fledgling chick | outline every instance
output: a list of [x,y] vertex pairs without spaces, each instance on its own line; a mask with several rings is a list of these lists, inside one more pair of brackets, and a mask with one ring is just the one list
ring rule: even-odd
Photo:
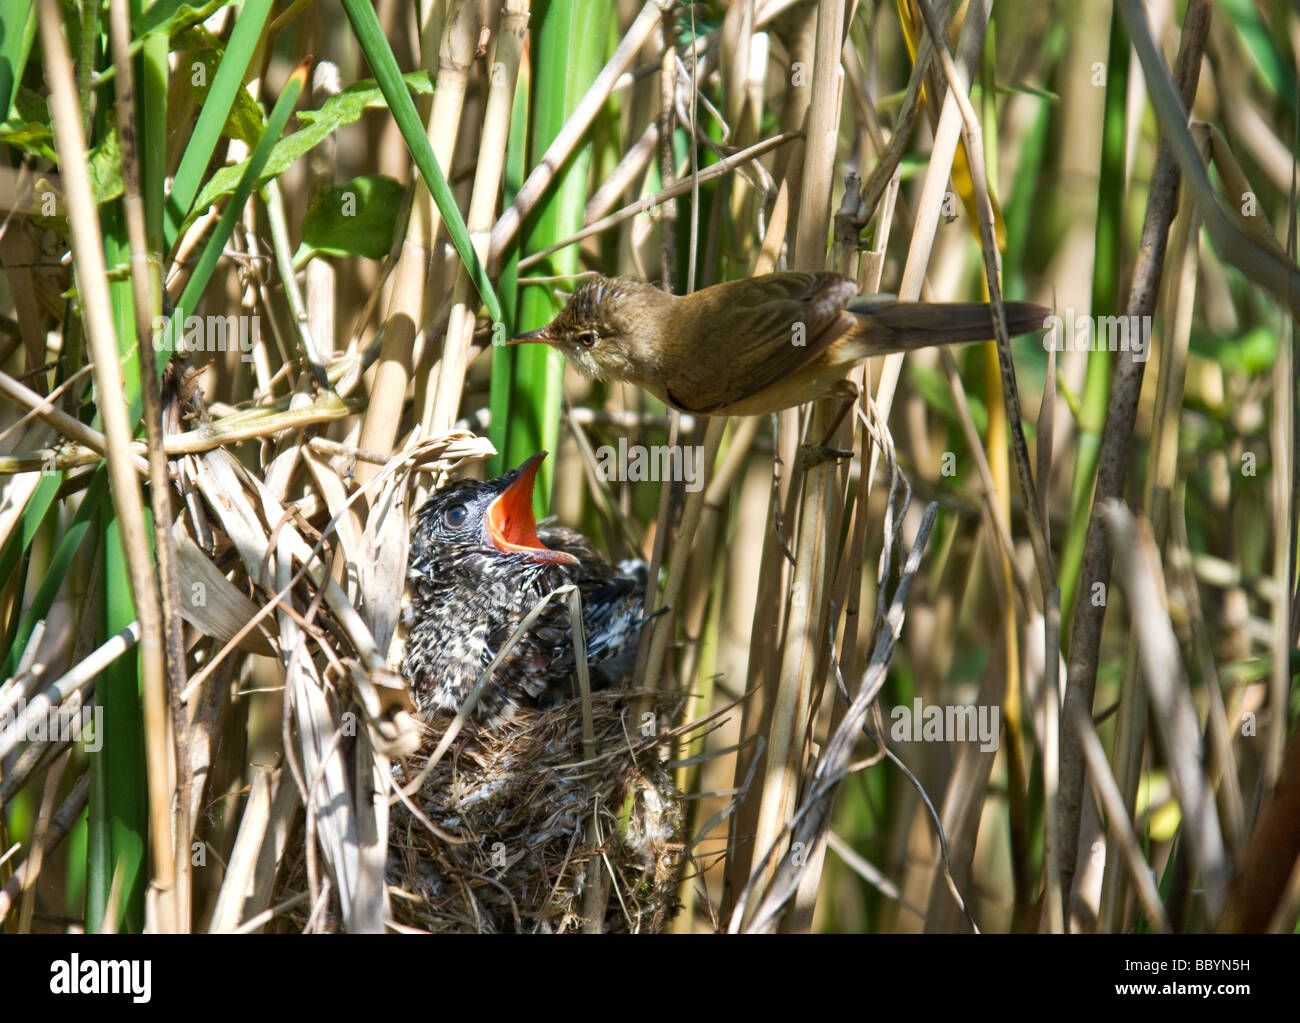
[[[545,451],[497,479],[485,482],[462,480],[432,494],[419,511],[412,531],[403,614],[406,636],[402,668],[420,712],[430,719],[436,712],[457,713],[489,664],[531,610],[546,594],[567,583],[576,584],[581,594],[587,657],[593,689],[620,685],[630,676],[643,615],[644,564],[625,561],[615,568],[594,552],[582,535],[559,526],[538,531],[532,509],[534,477]],[[576,695],[575,654],[567,600],[562,596],[553,599],[492,674],[470,717],[488,729],[512,719],[520,707],[550,707]]]

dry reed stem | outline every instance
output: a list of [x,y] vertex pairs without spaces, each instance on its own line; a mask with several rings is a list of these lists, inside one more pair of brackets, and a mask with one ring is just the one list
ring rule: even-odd
[[[391,451],[404,408],[406,392],[414,371],[416,328],[426,320],[425,297],[434,263],[441,216],[423,177],[417,175],[409,219],[392,280],[392,291],[383,329],[382,349],[370,390],[370,401],[362,423],[359,446],[373,451]],[[455,0],[455,15],[449,20],[445,45],[450,59],[438,65],[434,97],[427,121],[427,135],[438,167],[450,169],[457,133],[443,130],[444,125],[459,123],[466,87],[466,71],[477,42],[477,29],[467,55],[464,44],[466,19],[477,20],[477,12],[472,0]],[[427,47],[421,55],[423,67],[432,72],[439,52]],[[364,483],[376,473],[374,467],[364,463],[358,466],[357,479]],[[425,43],[438,37],[425,33]]]
[[[869,455],[878,437],[891,446],[884,425],[869,418],[875,412],[867,382],[867,363],[854,369],[852,377],[861,394],[855,416],[863,423],[858,454],[859,473],[848,534],[850,538],[829,591],[831,618],[830,650],[834,650],[834,628],[842,621],[842,637],[836,672],[854,675],[859,673],[858,646],[861,639],[857,616],[864,568],[867,530],[872,525],[868,496],[872,480],[860,467],[869,465]],[[859,230],[848,221],[856,214],[857,180],[852,172],[846,174],[844,201],[835,219],[834,263],[837,271],[857,278],[865,295],[878,292],[884,264],[883,258],[892,228],[899,180],[896,168],[883,195],[874,251],[867,252],[858,264]],[[814,849],[789,915],[789,930],[810,931],[821,885],[820,881],[827,845]],[[848,708],[847,701],[838,700],[838,691],[825,686],[824,698],[830,701],[828,732],[834,734]]]
[[[954,102],[962,120],[962,138],[980,232],[988,293],[993,305],[997,363],[1001,378],[1005,422],[999,427],[990,421],[990,438],[998,438],[1004,431],[1010,433],[1044,608],[1051,609],[1059,600],[1053,563],[1023,429],[1019,395],[1002,302],[998,234],[987,176],[980,123],[967,95],[971,78],[965,68],[958,66],[949,53],[943,30],[927,0],[917,1],[949,86],[947,98]],[[1010,756],[1013,820],[1023,820],[1023,793],[1027,783],[1019,728],[1018,669],[1014,618],[1009,613],[1004,617],[1009,679],[1004,687],[1008,729],[1012,737]],[[1044,616],[1046,677],[1043,685],[1053,695],[1056,691],[1059,661],[1059,635],[1048,628],[1048,619]],[[1054,820],[1046,826],[1045,849],[1048,873],[1055,877],[1059,850]],[[1055,891],[1049,891],[1046,906],[1049,926],[1056,931],[1063,929],[1063,909]],[[1000,446],[997,450],[998,477],[1003,480],[1002,501],[1010,501],[1005,484],[1005,455]],[[1018,905],[1027,906],[1029,897],[1022,877],[1017,887]],[[976,10],[975,15],[986,22],[991,4]],[[1002,567],[1004,578],[1011,577],[1010,559],[1004,557]],[[1056,792],[1049,786],[1044,798],[1049,805],[1055,801]],[[1044,773],[1048,783],[1058,776],[1054,767]],[[1055,714],[1049,711],[1048,721],[1055,725]],[[1017,857],[1017,863],[1023,863],[1023,851]]]
[[[981,131],[978,119],[967,95],[970,82],[969,72],[955,63],[942,36],[942,30],[927,0],[916,0],[924,17],[949,85],[948,96],[952,98],[961,117],[964,143],[978,215],[989,295],[995,313],[994,322],[1006,413],[1022,491],[1025,496],[1024,505],[1045,605],[1055,584],[1051,553],[1047,546],[1046,533],[1039,516],[1040,505],[1024,437],[1019,397],[1001,297],[1000,272],[1000,253],[997,246],[992,204],[987,181]],[[988,8],[981,13],[987,20]]]
[[[307,362],[316,385],[323,391],[329,390],[331,386],[322,355],[312,332],[305,302],[293,264],[293,256],[282,194],[278,181],[272,179],[261,188],[261,195],[271,237],[273,257],[283,290],[291,322],[304,357]],[[264,291],[264,303],[269,308],[270,304]]]
[[489,250],[489,269],[493,269],[516,234],[524,218],[550,186],[553,179],[604,104],[622,73],[630,66],[640,48],[659,24],[663,10],[670,6],[670,0],[648,0],[620,40],[618,46],[520,188],[511,206],[505,210],[492,229]]
[[[1079,575],[1080,599],[1076,599],[1071,626],[1066,701],[1076,700],[1091,714],[1105,609],[1089,600],[1094,585],[1109,586],[1111,567],[1109,540],[1101,524],[1100,509],[1104,501],[1119,499],[1124,491],[1145,363],[1132,357],[1118,359],[1113,373],[1098,458],[1096,482]],[[1163,267],[1168,231],[1174,217],[1180,174],[1168,142],[1162,137],[1158,150],[1137,256],[1133,269],[1125,313],[1130,317],[1152,317]],[[1073,884],[1082,806],[1084,759],[1075,734],[1069,729],[1062,734],[1058,827],[1062,897],[1067,906]],[[1174,72],[1185,107],[1190,107],[1196,89],[1212,6],[1207,0],[1191,0],[1185,17]]]
[[[304,271],[304,298],[308,332],[315,342],[319,357],[328,364],[335,354],[337,273],[330,259],[309,259]],[[306,200],[309,207],[334,183],[337,169],[337,138],[331,134],[307,154]],[[314,109],[320,109],[324,103],[341,91],[339,69],[332,61],[320,60],[313,70],[311,99]]]
[[[109,443],[105,435],[84,424],[56,407],[51,400],[39,394],[7,374],[0,371],[0,395],[22,408],[32,412],[58,432],[103,457],[107,454]],[[132,467],[141,474],[148,474],[148,464],[142,457],[132,454],[130,461]]]
[[[1091,718],[1078,703],[1069,703],[1070,728],[1077,732],[1094,789],[1107,815],[1112,844],[1117,845],[1129,874],[1134,882],[1148,922],[1160,933],[1169,933],[1171,927],[1153,878],[1129,819],[1128,805],[1111,771],[1103,748]],[[1105,933],[1109,929],[1104,926],[1099,929]]]
[[157,254],[148,250],[144,204],[141,196],[135,120],[134,71],[128,54],[130,43],[130,16],[125,0],[110,0],[110,39],[118,70],[115,81],[122,151],[123,201],[130,254],[130,274],[150,484],[150,498],[160,593],[168,699],[171,717],[177,807],[174,848],[176,884],[174,925],[179,933],[189,932],[192,881],[190,849],[192,834],[191,806],[193,781],[189,760],[189,715],[180,698],[186,683],[186,659],[175,545],[169,528],[173,518],[170,481],[163,446],[163,428],[157,356],[149,335],[154,318],[161,309],[160,267]]
[[[162,439],[162,451],[168,456],[197,454],[227,445],[274,435],[316,424],[344,419],[355,412],[355,408],[328,393],[307,404],[279,412],[260,407],[203,423],[196,429],[168,435]],[[57,429],[66,430],[65,436],[79,438],[77,443],[57,448],[37,449],[0,459],[0,474],[39,471],[52,464],[56,469],[96,463],[103,459],[104,436],[53,409],[47,401],[0,372],[0,393],[24,407],[32,408],[43,419],[47,413]],[[135,469],[143,475],[148,472],[148,466],[139,452],[146,450],[144,442],[133,442],[130,446]],[[361,460],[375,462],[375,453],[365,453],[372,456]]]
[[[949,88],[932,142],[930,162],[923,183],[899,290],[900,300],[919,300],[935,239],[943,198],[946,192],[961,130],[961,114],[954,88]],[[968,10],[958,43],[958,60],[969,78],[969,70],[977,62],[987,24],[989,3],[983,2]],[[887,421],[901,372],[902,355],[890,355],[884,359],[875,393],[876,413],[882,421]],[[869,493],[882,450],[877,446],[872,449],[869,468],[864,471]],[[924,63],[924,56],[930,52],[924,45],[932,36],[924,33],[918,52],[918,63]],[[936,868],[947,874],[946,855]],[[889,159],[901,159],[901,150],[888,153]],[[911,86],[920,88],[920,79],[914,74]],[[940,829],[941,848],[947,847]],[[974,444],[971,450],[981,451],[982,445]],[[946,880],[950,890],[953,884],[949,876]]]
[[[79,778],[52,818],[45,834],[42,856],[47,856],[67,835],[85,810],[88,802],[90,777],[89,772],[85,772]],[[15,868],[13,874],[0,891],[0,922],[4,921],[12,907],[15,900],[21,893],[36,882],[37,875],[28,859]]]
[[[1159,353],[1158,385],[1144,493],[1144,507],[1156,545],[1163,549],[1169,537],[1170,497],[1176,476],[1183,393],[1194,301],[1200,218],[1189,192],[1182,190],[1169,244],[1170,264],[1165,279],[1163,312],[1171,327]],[[1114,746],[1116,776],[1126,807],[1133,808],[1140,780],[1147,729],[1148,711],[1145,689],[1139,682],[1137,635],[1129,634]],[[1115,931],[1125,894],[1125,877],[1109,861],[1104,872],[1099,917],[1102,931]]]
[[[438,70],[434,101],[429,123],[430,139],[440,166],[451,170],[461,134],[458,130],[446,130],[449,125],[461,126],[464,122],[470,70],[475,59],[482,22],[477,0],[452,0],[439,52]],[[427,434],[440,432],[454,424],[457,408],[455,399],[461,389],[468,356],[468,339],[458,339],[463,327],[453,307],[437,371],[416,375],[415,400],[416,419]],[[426,286],[432,285],[440,291],[456,291],[445,287],[445,268],[436,243],[442,214],[433,206],[427,240],[432,261]],[[456,277],[464,272],[464,262],[457,260]],[[428,34],[422,42],[426,47],[437,39]],[[482,246],[476,239],[471,239],[481,259]],[[499,154],[504,163],[504,136]],[[429,362],[427,356],[416,355],[422,363]],[[458,341],[453,343],[453,328]],[[453,408],[446,408],[449,398]]]
[[[797,805],[807,731],[811,723],[814,692],[820,688],[826,670],[827,594],[835,551],[834,540],[843,508],[835,461],[824,461],[810,468],[805,480],[795,556],[793,595],[767,736],[768,742],[755,835],[755,852],[763,856],[759,870],[751,875],[750,884],[762,891],[780,869],[775,847]],[[794,248],[794,265],[815,270],[826,266],[826,240],[830,232],[830,204],[843,83],[840,53],[846,32],[844,6],[834,4],[817,7],[815,55],[800,200]],[[814,440],[826,434],[839,417],[835,401],[814,402],[809,429]]]
[[[916,301],[920,299],[926,270],[929,262],[958,144],[961,127],[956,98],[951,87],[946,95],[931,147],[930,158],[920,192],[907,255],[898,290],[900,301]],[[959,65],[965,70],[968,82],[982,46],[991,0],[981,0],[968,13],[962,27],[957,49]],[[876,388],[875,401],[884,420],[888,420],[901,372],[903,357],[902,353],[885,356]],[[879,452],[873,452],[870,473],[874,476]],[[932,39],[928,33],[923,38]]]
[[[506,0],[497,37],[497,47],[489,79],[488,95],[481,133],[474,187],[467,218],[467,226],[480,260],[487,261],[490,229],[502,187],[511,116],[520,64],[526,41],[530,14],[527,0]],[[468,274],[463,265],[457,270],[454,288],[454,302],[449,318],[432,407],[421,421],[427,433],[439,433],[451,428],[458,415],[468,361],[468,353],[475,326],[475,306],[469,303],[470,285]]]
[[1202,883],[1201,896],[1211,926],[1220,918],[1231,872],[1203,752],[1199,723],[1167,610],[1159,555],[1145,521],[1137,523],[1123,505],[1112,499],[1101,510],[1114,544],[1141,654],[1143,679],[1153,706],[1153,715],[1184,821],[1182,832]]
[[[642,198],[588,225],[570,237],[519,260],[519,270],[524,270],[542,261],[554,252],[601,233],[692,191],[695,186],[691,178],[684,178],[653,194]],[[766,153],[796,139],[802,138],[802,132],[787,131],[726,156],[698,173],[698,183],[704,183],[723,176]]]
[[691,549],[696,537],[707,491],[707,477],[711,474],[727,421],[726,417],[712,417],[708,420],[700,463],[704,470],[706,486],[688,494],[677,536],[680,542],[675,544],[666,580],[656,608],[670,609],[666,613],[658,615],[650,624],[651,636],[648,647],[644,674],[641,678],[641,685],[650,691],[659,687],[666,654],[674,633],[674,625],[681,595],[691,558]]
[[[729,932],[768,932],[775,929],[781,909],[797,891],[807,861],[804,854],[813,852],[826,837],[836,789],[853,769],[851,759],[867,717],[885,681],[887,668],[902,628],[906,598],[912,582],[920,568],[920,563],[937,510],[937,504],[929,505],[886,611],[883,591],[876,623],[880,629],[870,663],[847,711],[824,748],[809,781],[808,792],[781,833],[790,835],[792,848],[799,849],[799,855],[783,856],[772,871],[768,866],[779,845],[771,842],[738,899],[729,923]],[[882,553],[881,588],[885,587],[888,552],[895,542],[901,543],[901,534],[887,535]],[[750,908],[754,896],[762,901]],[[901,517],[892,523],[901,527]],[[893,533],[887,521],[886,534]]]
[[[20,736],[30,734],[33,723],[75,696],[85,704],[99,674],[114,661],[132,648],[139,641],[140,629],[137,621],[121,631],[78,662],[61,677],[43,688],[28,701],[22,715],[15,718],[11,726],[0,732],[0,760],[4,759],[16,747]],[[0,715],[12,710],[11,705],[0,706]],[[0,797],[0,808],[6,804],[7,799]]]

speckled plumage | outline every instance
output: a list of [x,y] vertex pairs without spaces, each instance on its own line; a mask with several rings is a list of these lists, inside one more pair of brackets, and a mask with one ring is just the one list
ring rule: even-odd
[[[403,615],[406,637],[402,668],[421,713],[430,718],[437,712],[456,713],[482,673],[532,608],[548,593],[566,583],[576,583],[582,596],[584,629],[592,685],[596,688],[621,684],[629,676],[642,616],[643,578],[638,578],[638,563],[626,562],[615,568],[597,555],[580,534],[560,527],[535,533],[543,548],[503,551],[486,526],[489,508],[535,461],[531,461],[492,482],[461,481],[433,494],[419,510],[412,532]],[[472,719],[489,728],[513,718],[518,708],[552,706],[576,695],[575,659],[566,597],[555,597],[494,672],[472,713]],[[540,560],[551,552],[562,552],[555,560]]]

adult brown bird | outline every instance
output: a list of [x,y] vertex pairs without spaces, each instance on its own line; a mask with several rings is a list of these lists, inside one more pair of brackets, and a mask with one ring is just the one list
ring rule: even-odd
[[[994,335],[992,306],[985,303],[907,303],[876,297],[860,298],[855,280],[833,273],[785,271],[716,285],[685,296],[674,296],[654,286],[627,277],[600,277],[583,281],[551,324],[510,339],[510,343],[542,342],[560,349],[584,375],[632,382],[680,411],[703,415],[752,415],[769,413],[824,397],[852,398],[857,392],[844,379],[848,369],[865,358],[937,345],[986,340]],[[1010,335],[1041,329],[1050,310],[1030,302],[1005,303]]]

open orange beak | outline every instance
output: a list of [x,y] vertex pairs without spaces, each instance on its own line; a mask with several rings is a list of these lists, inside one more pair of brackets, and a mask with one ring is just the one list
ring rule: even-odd
[[532,497],[536,472],[547,452],[539,452],[528,459],[515,471],[518,475],[490,505],[486,515],[486,529],[489,539],[496,548],[505,554],[524,553],[536,562],[577,564],[577,559],[569,554],[546,547],[537,536]]

